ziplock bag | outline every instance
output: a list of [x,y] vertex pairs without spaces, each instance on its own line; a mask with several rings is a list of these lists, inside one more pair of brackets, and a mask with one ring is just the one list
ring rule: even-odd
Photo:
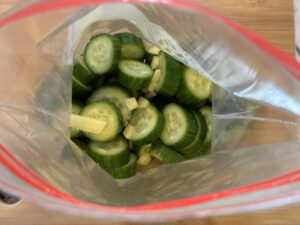
[[[183,0],[122,1],[94,0],[30,0],[24,1],[0,17],[0,81],[0,172],[0,187],[28,199],[46,208],[64,211],[79,215],[147,222],[232,213],[276,206],[299,201],[300,159],[299,125],[300,105],[300,67],[293,59],[237,24],[194,2]],[[72,65],[74,56],[81,54],[87,41],[92,35],[103,32],[113,33],[131,31],[167,52],[212,80],[215,84],[213,96],[213,140],[212,151],[209,155],[180,163],[152,168],[130,179],[123,181],[114,180],[68,139],[68,123],[70,115]]]

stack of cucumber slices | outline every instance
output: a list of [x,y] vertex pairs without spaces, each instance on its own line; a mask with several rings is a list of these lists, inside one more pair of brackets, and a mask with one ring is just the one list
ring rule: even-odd
[[88,155],[114,178],[119,179],[129,178],[135,175],[137,170],[137,165],[146,166],[150,164],[152,160],[157,160],[163,163],[174,163],[204,155],[208,152],[211,142],[211,121],[212,109],[211,105],[212,83],[207,79],[192,69],[186,66],[155,46],[145,49],[143,40],[131,33],[120,33],[115,35],[107,34],[100,34],[90,39],[82,56],[76,59],[73,68],[73,99],[70,123],[70,137],[86,151]]

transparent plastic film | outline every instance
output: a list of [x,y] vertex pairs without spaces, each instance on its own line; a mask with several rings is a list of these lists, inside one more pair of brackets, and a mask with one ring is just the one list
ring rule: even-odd
[[[220,212],[222,207],[230,208],[238,204],[251,205],[253,201],[265,201],[269,198],[280,198],[295,192],[299,186],[297,172],[300,168],[299,135],[300,95],[300,67],[293,63],[287,64],[288,60],[282,61],[272,53],[262,48],[244,33],[195,3],[182,1],[121,3],[121,2],[107,3],[103,1],[62,1],[55,7],[55,1],[29,1],[12,10],[1,17],[9,22],[10,16],[29,8],[28,3],[37,12],[38,7],[44,10],[7,23],[0,28],[1,67],[0,78],[0,142],[2,147],[0,153],[0,171],[3,175],[0,179],[0,186],[9,189],[28,198],[32,196],[34,201],[43,206],[75,213],[81,212],[85,215],[111,218],[114,214],[119,218],[135,220],[143,220],[143,212],[148,221],[166,219],[172,214],[175,218],[191,216],[202,216]],[[213,139],[212,152],[206,156],[180,163],[160,166],[148,170],[122,182],[112,178],[69,139],[68,130],[71,108],[72,71],[73,59],[82,54],[89,39],[97,33],[115,33],[130,31],[163,50],[207,77],[215,83],[213,94]],[[285,174],[294,174],[290,185],[285,180]]]

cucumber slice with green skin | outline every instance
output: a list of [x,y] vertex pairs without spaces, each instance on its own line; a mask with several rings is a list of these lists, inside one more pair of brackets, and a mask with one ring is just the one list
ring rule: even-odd
[[106,123],[105,127],[100,134],[96,134],[90,133],[85,132],[85,135],[89,138],[94,141],[103,142],[107,142],[112,140],[117,137],[121,130],[122,124],[122,117],[120,112],[118,108],[113,104],[107,101],[101,100],[103,101],[98,101],[91,103],[84,107],[81,113],[82,116],[89,117],[101,120],[101,121],[105,121]]
[[208,153],[210,149],[210,147],[208,146],[200,145],[196,148],[189,151],[187,151],[183,154],[186,159],[192,159],[197,157],[202,156]]
[[[76,114],[79,115],[83,107],[79,102],[73,101],[72,104],[71,112],[72,114]],[[75,129],[69,128],[70,136],[72,138],[73,138],[77,137],[81,135],[81,131]]]
[[82,56],[75,60],[75,62],[73,68],[73,76],[82,83],[88,85],[97,80],[99,76],[93,73],[86,65],[83,57]]
[[158,81],[156,83],[154,91],[164,96],[169,97],[174,96],[178,89],[182,75],[182,65],[176,60],[166,53],[162,51],[160,51],[159,58],[159,63],[160,77]]
[[204,145],[209,146],[211,145],[212,135],[212,107],[208,106],[206,106],[202,108],[201,107],[200,111],[203,115],[206,121],[208,130],[207,129],[207,134],[205,139],[203,143]]
[[136,175],[136,166],[137,158],[134,154],[130,154],[130,157],[129,162],[125,165],[121,167],[113,168],[107,168],[105,169],[110,175],[116,179],[126,179],[132,177]]
[[192,111],[186,109],[179,105],[174,103],[170,103],[164,107],[163,111],[163,115],[165,119],[165,125],[162,133],[160,138],[163,143],[168,146],[171,146],[177,149],[183,148],[189,145],[195,138],[197,134],[198,130],[198,125],[195,116]]
[[176,150],[184,155],[186,154],[190,155],[194,152],[198,152],[200,153],[196,154],[198,157],[201,152],[197,149],[201,148],[202,150],[203,143],[206,137],[207,133],[207,126],[206,121],[204,117],[201,112],[193,112],[194,115],[197,121],[198,127],[198,131],[196,136],[194,140],[186,147],[179,149]]
[[121,60],[119,64],[119,67],[118,82],[124,86],[128,88],[134,89],[138,89],[138,90],[142,89],[147,86],[149,82],[150,82],[153,75],[153,71],[150,66],[144,63],[132,60]]
[[109,142],[104,143],[91,141],[88,145],[89,149],[89,153],[90,157],[102,167],[105,168],[111,168],[120,167],[128,163],[129,162],[130,154],[128,142],[123,136],[119,136],[113,140]]
[[101,34],[92,38],[86,47],[84,56],[86,64],[90,70],[94,73],[99,75],[103,75],[114,72],[117,68],[121,52],[121,45],[119,40],[117,37],[107,34]]
[[89,103],[95,102],[101,100],[105,100],[112,103],[113,104],[119,109],[122,115],[123,120],[123,124],[126,125],[130,117],[131,112],[130,111],[126,105],[125,100],[129,98],[130,98],[130,96],[128,92],[123,88],[119,86],[115,85],[111,85],[109,86],[104,86],[100,88],[97,90],[95,90],[89,99]]
[[124,131],[124,135],[127,139],[132,141],[137,145],[144,145],[152,143],[158,139],[163,129],[164,125],[164,120],[163,116],[160,111],[158,111],[156,107],[153,105],[151,103],[148,107],[144,108],[139,108],[133,111],[132,117],[129,123],[125,129]]
[[144,166],[146,166],[150,164],[152,157],[150,152],[151,150],[151,145],[139,145],[134,147],[134,151],[138,157],[137,164]]
[[139,90],[129,89],[128,88],[128,92],[129,92],[131,96],[135,97],[137,100],[141,95],[141,94]]
[[173,149],[165,145],[160,141],[156,141],[151,147],[151,155],[160,161],[164,162],[165,163],[174,163],[182,161],[185,159],[181,154],[177,152]]
[[180,103],[190,106],[196,105],[206,100],[211,96],[212,92],[212,82],[206,78],[190,68],[186,67],[183,72],[183,76],[177,92],[176,95],[177,98]]
[[121,59],[128,59],[140,61],[144,59],[145,55],[145,49],[143,41],[138,37],[134,34],[130,33],[126,32],[128,33],[121,33],[114,35],[120,40],[121,44]]
[[84,98],[88,96],[92,91],[92,87],[86,85],[82,83],[73,76],[72,79],[72,97],[75,98]]

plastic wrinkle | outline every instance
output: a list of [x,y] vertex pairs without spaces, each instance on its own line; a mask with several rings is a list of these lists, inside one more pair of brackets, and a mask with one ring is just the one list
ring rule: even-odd
[[63,199],[67,201],[83,207],[90,208],[99,209],[107,211],[125,212],[130,211],[148,211],[168,209],[189,206],[213,200],[239,195],[244,193],[248,193],[256,191],[260,191],[265,189],[277,187],[300,181],[300,170],[295,171],[279,177],[265,181],[253,184],[216,193],[209,194],[181,200],[170,201],[158,204],[151,204],[142,206],[122,207],[116,207],[102,206],[93,204],[79,200],[63,193],[53,187],[44,181],[36,175],[27,167],[19,161],[2,146],[0,146],[0,150],[4,153],[13,161],[17,164],[29,174],[34,177],[31,178],[27,175],[19,170],[7,159],[2,155],[0,155],[0,159],[8,169],[9,169],[14,173],[19,176],[22,180],[35,187],[41,191],[59,199]]
[[300,80],[300,64],[293,58],[263,39],[259,37],[242,26],[231,20],[217,13],[212,10],[192,1],[180,0],[84,0],[86,1],[78,0],[55,0],[57,1],[42,2],[33,6],[29,8],[26,8],[0,21],[0,27],[8,24],[15,21],[37,14],[50,11],[61,8],[65,8],[75,6],[81,6],[90,4],[121,3],[121,2],[128,3],[145,3],[149,2],[154,3],[159,3],[173,5],[199,11],[200,12],[212,17],[226,24],[240,33],[261,48],[267,53],[273,56],[286,65],[286,67],[297,73],[296,78]]

